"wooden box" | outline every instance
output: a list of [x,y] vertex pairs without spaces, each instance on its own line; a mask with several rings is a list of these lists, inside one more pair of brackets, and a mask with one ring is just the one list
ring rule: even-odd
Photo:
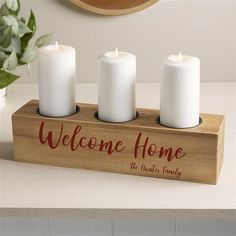
[[220,115],[205,114],[201,114],[202,123],[197,127],[186,129],[175,129],[162,126],[155,121],[159,114],[159,110],[145,109],[137,109],[139,116],[133,121],[122,123],[107,123],[96,119],[97,105],[87,104],[78,104],[81,110],[74,115],[58,118],[44,117],[37,113],[38,104],[38,100],[31,100],[12,115],[14,150],[14,159],[20,161],[60,166],[114,172],[146,176],[198,182],[216,184],[223,163],[224,141],[224,117]]

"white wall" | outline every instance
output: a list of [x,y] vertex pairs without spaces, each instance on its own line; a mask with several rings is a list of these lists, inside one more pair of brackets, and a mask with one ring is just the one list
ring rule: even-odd
[[[236,53],[236,40],[235,36],[236,28],[236,17],[235,0],[161,0],[151,7],[145,10],[131,15],[110,17],[97,15],[85,12],[81,10],[66,0],[22,0],[22,14],[27,14],[31,8],[35,11],[38,23],[38,34],[42,34],[55,30],[55,35],[54,40],[76,47],[78,53],[77,57],[78,81],[83,82],[96,82],[96,59],[98,55],[107,50],[113,50],[115,47],[135,53],[137,57],[138,69],[138,81],[159,81],[161,60],[168,55],[172,53],[176,53],[180,50],[186,54],[197,56],[201,59],[201,81],[235,81]],[[37,82],[37,73],[36,62],[32,66],[32,74],[29,79],[25,69],[21,70],[22,77],[19,82]]]

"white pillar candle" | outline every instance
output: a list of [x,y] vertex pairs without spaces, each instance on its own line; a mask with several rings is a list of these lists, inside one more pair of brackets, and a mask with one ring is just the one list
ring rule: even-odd
[[55,45],[51,45],[40,48],[38,52],[39,89],[39,113],[46,116],[57,117],[70,115],[76,112],[75,92],[76,70],[76,53],[73,47],[63,45],[59,45],[56,43]]
[[165,59],[162,66],[162,70],[160,91],[161,95],[160,100],[160,123],[165,126],[176,128],[186,128],[195,126],[199,124],[199,98],[200,76],[200,60],[195,57],[182,55],[181,53],[178,55],[172,55]]
[[100,56],[98,60],[99,68],[98,83],[98,116],[100,120],[111,122],[123,122],[132,120],[136,117],[135,94],[136,72],[136,57],[132,54],[126,52],[122,52],[117,50],[115,51],[107,52]]

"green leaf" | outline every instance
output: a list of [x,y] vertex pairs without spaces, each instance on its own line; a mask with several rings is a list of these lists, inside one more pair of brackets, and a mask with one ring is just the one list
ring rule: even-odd
[[8,9],[15,12],[16,11],[17,11],[19,7],[18,4],[18,0],[5,0],[5,3]]
[[0,51],[0,68],[2,68],[3,64],[7,57],[7,56],[4,52]]
[[5,4],[9,10],[10,9],[11,9],[13,2],[12,0],[5,0]]
[[7,4],[3,4],[0,9],[0,15],[2,16],[6,15],[5,16],[10,14],[10,12],[6,5]]
[[22,53],[21,46],[21,41],[19,37],[17,36],[13,36],[15,37],[12,37],[10,45],[6,48],[2,48],[2,51],[9,53],[11,53],[13,51],[17,52],[15,53],[19,55],[23,54]]
[[5,87],[6,87],[13,82],[18,78],[19,78],[19,76],[5,71],[1,69],[0,70],[0,89],[4,88]]
[[16,16],[17,15],[18,15],[19,12],[21,7],[20,0],[17,0],[18,5],[18,9],[14,12]]
[[28,46],[25,50],[22,57],[21,56],[20,62],[26,64],[33,62],[36,58],[37,55],[36,48],[32,46]]
[[27,26],[31,29],[32,33],[35,33],[36,29],[36,21],[35,16],[32,10],[31,9],[30,15]]
[[15,70],[18,64],[18,61],[15,51],[12,51],[12,52],[8,58],[4,61],[3,65],[3,69],[8,70],[6,71],[11,71]]
[[48,45],[51,41],[53,37],[53,32],[50,33],[45,35],[44,35],[39,38],[38,39],[35,44],[39,49],[40,47]]
[[32,32],[30,28],[21,21],[18,21],[19,30],[18,31],[18,35],[20,38],[25,35],[25,34],[30,33]]
[[32,10],[31,11],[30,16],[28,22],[27,27],[28,25],[28,27],[31,31],[31,33],[28,33],[24,35],[21,39],[21,46],[22,50],[26,48],[27,47],[30,40],[34,35],[36,31],[36,22],[34,14]]
[[10,13],[13,15],[17,16],[20,10],[21,5],[20,4],[20,0],[16,0],[17,4],[18,4],[18,8],[14,11],[15,10],[10,10]]
[[10,45],[12,36],[12,27],[10,26],[3,26],[5,27],[1,27],[0,32],[0,46],[4,47],[2,48],[6,48]]
[[3,21],[4,21],[7,26],[11,26],[12,28],[13,33],[16,35],[18,34],[19,28],[17,20],[13,15],[8,15],[6,16],[2,16]]

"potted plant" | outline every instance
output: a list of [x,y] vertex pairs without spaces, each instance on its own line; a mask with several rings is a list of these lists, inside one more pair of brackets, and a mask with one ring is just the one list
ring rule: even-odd
[[53,33],[46,34],[38,38],[34,44],[29,44],[34,35],[36,31],[36,23],[35,16],[32,10],[31,10],[29,18],[27,21],[24,17],[19,17],[20,5],[20,0],[5,0],[5,2],[1,5],[0,10],[0,102],[5,98],[7,91],[7,87],[14,81],[19,78],[19,75],[15,74],[15,70],[17,66],[26,65],[32,62],[36,59],[37,50],[36,49],[45,45],[49,44],[52,38]]

